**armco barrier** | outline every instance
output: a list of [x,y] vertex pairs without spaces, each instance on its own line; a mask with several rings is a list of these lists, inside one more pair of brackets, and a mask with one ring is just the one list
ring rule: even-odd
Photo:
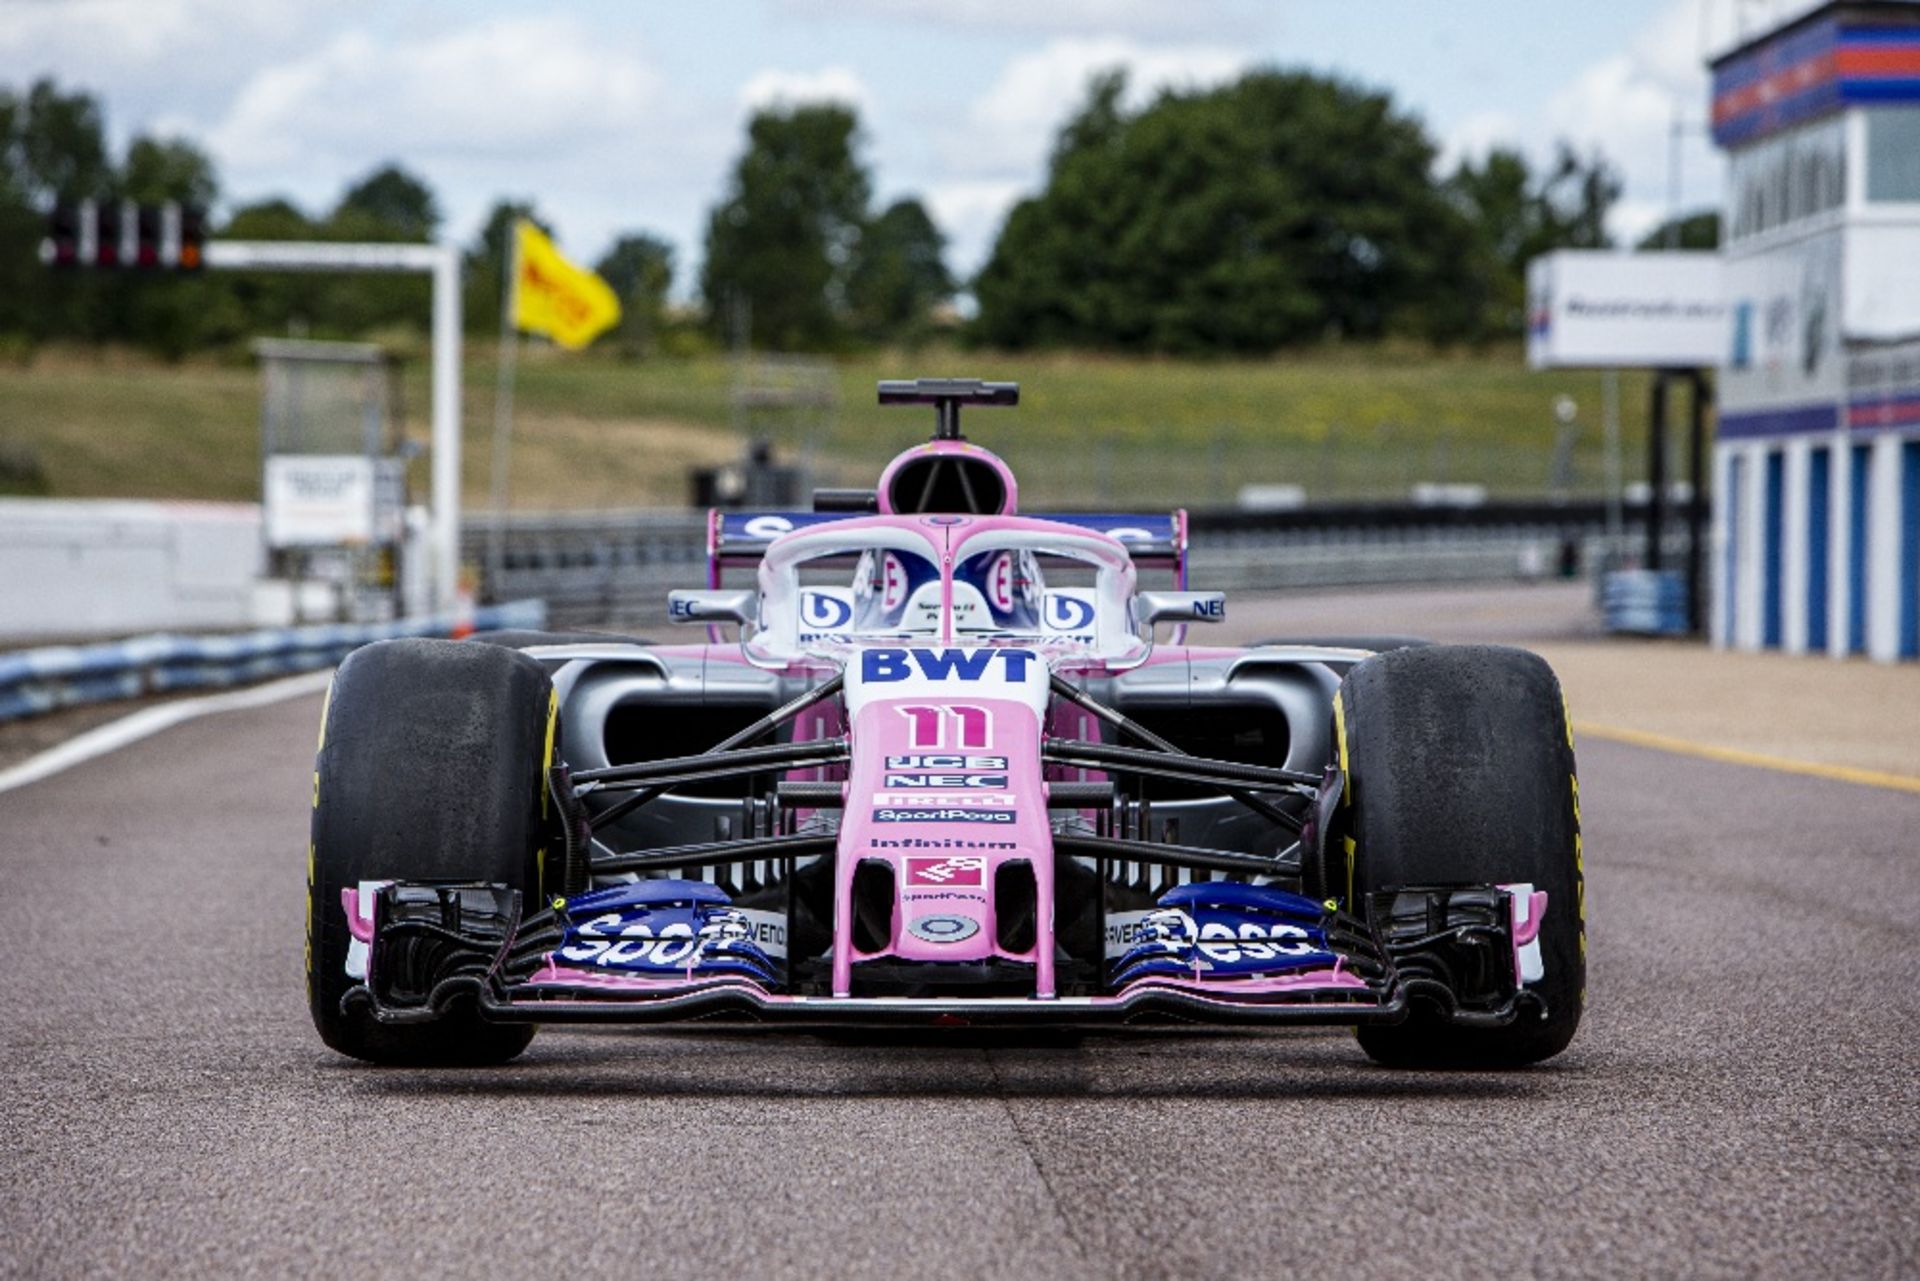
[[331,625],[212,635],[151,635],[100,645],[48,647],[0,654],[0,723],[69,706],[130,698],[152,693],[243,684],[275,676],[322,668],[336,663],[355,648],[374,641],[402,637],[451,635],[456,631],[545,627],[547,612],[544,601],[529,600],[478,609],[467,615],[443,615],[361,625]]

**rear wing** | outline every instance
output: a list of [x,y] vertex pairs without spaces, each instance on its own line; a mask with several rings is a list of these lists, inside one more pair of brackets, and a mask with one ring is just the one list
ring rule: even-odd
[[[1159,514],[1105,513],[1033,513],[1033,517],[1112,536],[1125,545],[1135,566],[1173,571],[1176,590],[1187,586],[1188,519],[1185,509]],[[775,537],[789,532],[852,518],[859,513],[799,511],[723,511],[715,508],[708,513],[709,587],[720,587],[724,568],[756,566]]]

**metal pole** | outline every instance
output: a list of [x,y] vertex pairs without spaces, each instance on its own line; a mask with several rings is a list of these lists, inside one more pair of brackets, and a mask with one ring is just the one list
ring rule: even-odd
[[1667,464],[1667,411],[1669,370],[1657,371],[1652,384],[1649,427],[1649,443],[1647,533],[1644,567],[1649,570],[1659,570],[1662,563],[1661,546],[1666,514]]
[[1689,478],[1687,574],[1688,625],[1690,634],[1701,635],[1705,627],[1705,585],[1706,467],[1705,424],[1706,410],[1711,394],[1711,388],[1704,370],[1690,370],[1691,396],[1689,427]]
[[1680,106],[1677,100],[1673,105],[1668,144],[1669,160],[1668,221],[1664,237],[1664,248],[1670,251],[1681,248],[1680,230],[1681,172],[1681,145],[1684,126],[1680,114]]
[[519,341],[513,322],[517,289],[517,233],[510,227],[503,263],[503,291],[493,436],[490,495],[491,519],[489,535],[488,590],[494,601],[498,601],[504,566],[504,548],[506,509],[509,493],[510,445],[514,375]]
[[433,607],[443,611],[455,605],[458,590],[461,458],[461,257],[457,248],[445,245],[419,244],[213,240],[205,245],[204,266],[213,270],[373,272],[429,272],[432,278],[431,403],[432,450],[429,543]]
[[500,339],[494,425],[491,459],[489,549],[488,554],[488,595],[496,604],[501,600],[500,589],[504,567],[504,542],[510,487],[510,446],[513,388],[519,340],[518,334],[506,328]]
[[451,246],[437,246],[438,257],[433,264],[431,418],[432,433],[430,555],[433,607],[439,611],[453,609],[458,594],[461,481],[461,288],[459,251]]
[[1606,563],[1608,568],[1615,568],[1625,549],[1624,519],[1622,489],[1624,484],[1619,405],[1619,370],[1607,369],[1602,377],[1604,450],[1607,545]]

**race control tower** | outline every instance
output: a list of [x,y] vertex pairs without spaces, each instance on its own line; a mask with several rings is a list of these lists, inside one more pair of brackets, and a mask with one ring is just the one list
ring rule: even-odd
[[1920,658],[1920,2],[1844,2],[1824,4],[1713,61],[1711,130],[1729,159],[1723,243],[1731,335],[1720,377],[1715,472],[1713,638],[1720,645],[1896,659]]

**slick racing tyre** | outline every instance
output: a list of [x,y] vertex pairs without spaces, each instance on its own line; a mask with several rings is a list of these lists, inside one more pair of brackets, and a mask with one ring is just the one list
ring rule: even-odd
[[1431,646],[1432,642],[1419,637],[1396,635],[1342,635],[1324,637],[1273,638],[1254,642],[1252,647],[1284,646],[1308,646],[1366,650],[1379,653],[1402,649]]
[[1495,646],[1430,646],[1396,650],[1367,659],[1348,672],[1335,705],[1336,748],[1347,780],[1329,872],[1350,876],[1353,911],[1364,911],[1370,893],[1412,887],[1466,887],[1525,883],[1548,896],[1538,939],[1543,974],[1525,985],[1544,1005],[1522,998],[1520,1018],[1502,1027],[1469,1027],[1445,1021],[1436,1008],[1416,1000],[1405,1023],[1361,1027],[1360,1044],[1378,1063],[1408,1067],[1517,1067],[1546,1059],[1564,1050],[1578,1027],[1585,995],[1584,889],[1573,743],[1562,692],[1550,666],[1531,652]]
[[637,644],[648,645],[655,643],[647,639],[618,634],[586,631],[550,632],[526,629],[502,629],[476,632],[466,638],[469,642],[521,649],[535,646],[595,643]]
[[537,904],[548,836],[545,776],[555,745],[556,701],[542,664],[512,649],[428,638],[373,643],[349,655],[334,677],[322,717],[311,826],[307,976],[311,1015],[324,1042],[342,1053],[377,1064],[497,1064],[518,1055],[532,1039],[532,1027],[487,1022],[471,1009],[458,1009],[431,1023],[390,1025],[376,1022],[361,1003],[342,1010],[342,996],[358,981],[347,974],[351,936],[342,891],[369,881],[487,882],[509,885]]

